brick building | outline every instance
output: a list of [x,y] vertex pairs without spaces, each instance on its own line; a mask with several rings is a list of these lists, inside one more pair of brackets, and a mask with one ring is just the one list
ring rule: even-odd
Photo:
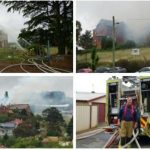
[[[112,38],[112,22],[113,21],[109,20],[102,19],[97,25],[96,27],[93,31],[93,43],[97,48],[101,48],[102,46],[102,38]],[[118,23],[120,24],[116,24],[116,43],[121,44],[123,44],[127,39],[127,25],[126,27],[125,23],[121,22]]]

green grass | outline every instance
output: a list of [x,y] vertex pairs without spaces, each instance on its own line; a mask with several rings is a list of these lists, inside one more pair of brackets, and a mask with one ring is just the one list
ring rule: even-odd
[[[135,56],[131,55],[131,49],[124,49],[116,50],[115,53],[115,59],[116,57],[115,61],[117,61],[122,59],[126,59],[130,61],[137,60],[146,61],[150,59],[150,48],[140,48],[140,54],[139,56]],[[97,54],[99,57],[99,62],[97,63],[101,64],[105,64],[106,65],[112,62],[112,52],[111,50],[107,51],[109,50],[105,50],[101,51],[98,51]],[[87,53],[81,54],[77,54],[77,63],[91,63],[91,53],[89,52]]]
[[57,54],[58,52],[58,47],[50,47],[50,54],[53,55]]
[[0,48],[0,60],[8,60],[21,61],[23,57],[24,51],[20,50],[6,49]]
[[[51,55],[55,55],[58,54],[58,47],[50,47],[50,53]],[[67,54],[68,49],[66,48],[65,50]]]

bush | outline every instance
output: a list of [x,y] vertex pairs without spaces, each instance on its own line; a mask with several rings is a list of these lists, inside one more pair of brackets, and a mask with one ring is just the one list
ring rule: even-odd
[[91,64],[89,63],[81,63],[77,64],[77,70],[84,68],[90,68],[91,66]]
[[37,139],[36,139],[33,137],[30,138],[30,137],[26,138],[18,138],[16,139],[14,144],[10,147],[13,148],[37,148],[42,147],[42,145],[41,141],[40,141]]
[[108,49],[112,48],[112,42],[113,44],[112,38],[108,37],[103,37],[102,39],[102,43],[101,46],[102,44],[102,49]]
[[60,132],[58,131],[50,130],[49,132],[48,130],[47,136],[60,136]]
[[136,43],[134,41],[130,40],[126,41],[124,44],[120,45],[118,45],[117,44],[116,49],[124,49],[135,48],[136,47]]
[[24,124],[26,123],[22,124],[13,130],[13,135],[14,133],[15,137],[25,137],[36,136],[34,135],[38,134],[38,130],[31,124]]
[[[125,59],[122,59],[116,62],[116,66],[122,67],[127,69],[127,72],[135,72],[139,70],[144,67],[145,67],[146,63],[145,65],[145,61],[139,60],[137,60],[129,61]],[[149,64],[150,66],[150,61]],[[147,63],[148,65],[148,62]]]
[[0,123],[7,122],[11,120],[11,118],[7,115],[9,114],[0,114]]

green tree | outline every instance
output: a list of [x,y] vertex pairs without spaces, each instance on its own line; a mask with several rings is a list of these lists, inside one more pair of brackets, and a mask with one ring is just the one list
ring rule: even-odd
[[6,134],[5,134],[2,139],[2,141],[1,139],[2,144],[6,145],[7,142],[9,138],[10,137]]
[[130,40],[128,40],[128,42],[127,40],[123,46],[125,48],[135,48],[136,47],[136,43],[134,41]]
[[81,23],[78,21],[76,21],[76,39],[77,43],[79,43],[79,39],[81,34],[82,28]]
[[99,57],[98,57],[96,49],[94,48],[91,53],[92,64],[91,65],[93,72],[96,68],[99,60]]
[[69,137],[72,141],[73,137],[73,117],[72,117],[69,122],[68,126],[67,127],[67,132],[69,136]]
[[91,31],[86,30],[85,33],[80,36],[80,43],[79,43],[83,48],[88,49],[92,48],[93,46],[93,40],[92,36]]
[[112,48],[112,38],[108,37],[102,37],[101,42],[101,48],[104,49],[108,49]]
[[34,136],[39,133],[38,132],[38,131],[36,127],[36,125],[35,127],[32,123],[26,122],[24,122],[24,123],[20,125],[16,128],[13,130],[13,135],[14,133],[15,137],[27,137]]
[[10,121],[11,118],[7,115],[9,114],[0,114],[0,123],[6,122]]
[[42,147],[42,145],[41,141],[36,138],[32,137],[28,137],[26,138],[17,138],[14,143],[9,147],[14,148],[38,148]]
[[[46,38],[46,41],[50,40],[50,44],[53,39],[50,36],[52,35],[49,33],[53,33],[54,37],[55,40],[60,54],[64,54],[65,52],[65,48],[67,47],[72,48],[72,43],[71,45],[72,40],[73,30],[73,2],[71,1],[1,1],[4,5],[8,7],[8,12],[12,11],[17,11],[22,12],[24,17],[28,18],[28,21],[24,24],[28,26],[27,27],[24,31],[23,29],[20,37],[25,36],[25,33],[28,39],[28,35],[31,39],[31,35],[33,35],[35,39],[35,34],[28,34],[28,31],[32,32],[32,31],[37,29],[38,28],[45,30],[41,33],[46,34],[42,37]],[[41,42],[41,37],[39,33],[37,39],[38,37],[37,44],[40,40]]]
[[50,130],[59,131],[57,132],[61,133],[61,127],[60,129],[61,125],[63,127],[65,122],[64,121],[62,114],[61,114],[57,108],[53,107],[47,109],[45,109],[42,113],[43,116],[46,121],[48,121],[49,125],[49,129],[47,130],[52,131]]

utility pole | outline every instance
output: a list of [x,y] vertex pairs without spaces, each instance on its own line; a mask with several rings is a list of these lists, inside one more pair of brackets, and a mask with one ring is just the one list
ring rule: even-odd
[[115,34],[115,17],[114,16],[112,17],[113,21],[112,32],[113,46],[113,50],[112,48],[113,52],[113,60],[112,58],[113,64],[113,68],[115,71],[115,43],[116,39]]

